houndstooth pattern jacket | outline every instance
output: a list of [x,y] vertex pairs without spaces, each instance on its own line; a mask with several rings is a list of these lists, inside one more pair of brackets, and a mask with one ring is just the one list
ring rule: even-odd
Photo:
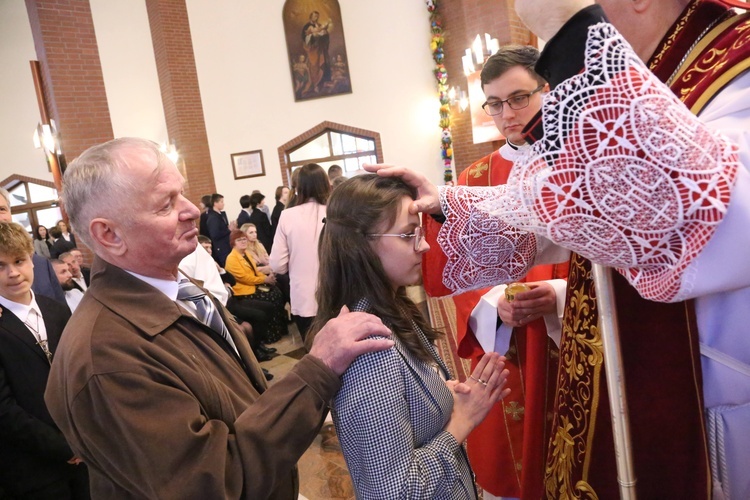
[[[385,351],[365,354],[357,358],[342,377],[342,386],[334,402],[333,419],[347,465],[352,477],[358,499],[477,499],[473,476],[464,448],[444,429],[452,412],[453,398],[443,379],[433,366],[413,356],[394,335],[395,346]],[[449,370],[418,327],[412,324],[446,378],[450,378]],[[369,305],[366,299],[361,299],[352,310],[368,311]]]

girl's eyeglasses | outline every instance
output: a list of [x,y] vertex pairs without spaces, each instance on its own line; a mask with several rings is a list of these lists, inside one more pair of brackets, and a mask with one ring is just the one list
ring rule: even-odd
[[421,244],[424,239],[424,234],[421,226],[417,226],[412,233],[405,234],[387,233],[373,233],[365,235],[371,237],[398,237],[404,239],[414,239],[414,250],[418,251]]

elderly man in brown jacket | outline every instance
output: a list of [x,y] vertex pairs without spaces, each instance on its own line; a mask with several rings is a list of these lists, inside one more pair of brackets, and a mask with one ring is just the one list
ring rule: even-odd
[[285,378],[269,388],[246,340],[225,308],[178,271],[178,262],[196,248],[198,209],[182,195],[183,179],[175,167],[153,142],[137,139],[119,139],[89,149],[71,164],[65,174],[63,197],[72,224],[80,238],[96,253],[90,288],[68,325],[56,355],[45,397],[50,412],[74,450],[89,466],[93,498],[221,499],[226,498],[297,498],[296,462],[318,432],[330,402],[340,386],[340,376],[359,353],[391,347],[392,340],[367,338],[389,333],[377,317],[345,310],[319,333],[310,351]]

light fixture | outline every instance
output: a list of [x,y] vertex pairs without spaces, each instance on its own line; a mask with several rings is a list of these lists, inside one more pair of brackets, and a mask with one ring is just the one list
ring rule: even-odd
[[61,155],[60,142],[57,137],[57,132],[54,120],[50,120],[50,124],[38,124],[38,125],[34,132],[33,139],[34,145],[36,149],[43,148],[47,154],[54,154]]
[[461,111],[463,111],[469,106],[469,101],[467,93],[459,87],[455,86],[451,86],[448,91],[448,97],[451,105],[458,105]]
[[176,165],[180,157],[179,153],[173,141],[168,143],[161,143],[160,150]]
[[467,76],[477,71],[477,67],[481,68],[486,58],[495,53],[499,50],[499,43],[497,39],[492,38],[489,34],[485,33],[483,37],[477,34],[470,48],[466,49],[464,56],[462,56],[462,61],[464,72]]

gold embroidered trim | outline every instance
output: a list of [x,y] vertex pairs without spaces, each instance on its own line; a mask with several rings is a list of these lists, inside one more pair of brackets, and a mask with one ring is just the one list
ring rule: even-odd
[[670,36],[666,39],[661,49],[657,55],[653,57],[649,67],[653,72],[661,61],[666,53],[671,49],[678,35],[684,28],[687,24],[690,18],[696,9],[699,1],[694,1],[682,18],[678,21]]
[[471,177],[478,179],[482,177],[486,171],[486,186],[492,186],[492,160],[495,153],[493,151],[488,157],[488,163],[481,162],[470,168],[466,179],[467,185],[474,186],[471,182]]
[[[728,26],[737,21],[737,17],[732,16],[715,26],[704,36],[700,40],[690,51],[673,76],[672,81],[678,80],[682,78],[683,74],[690,66],[693,62],[718,36],[722,35]],[[743,32],[739,25],[735,29]]]
[[[517,401],[513,401],[509,403],[510,408],[506,407],[505,399],[501,400],[503,408],[503,421],[505,426],[509,449],[514,466],[514,470],[518,486],[520,491],[522,487],[521,477],[522,461],[517,458],[513,444],[513,441],[510,432],[510,425],[508,421],[508,415],[511,414],[514,421],[520,421],[524,411],[524,406],[519,405]],[[521,363],[517,337],[514,331],[512,337],[513,343],[506,354],[506,362],[513,362],[514,357],[517,357],[515,364],[517,363],[522,393],[521,395],[525,404],[525,384],[523,378],[523,367]]]
[[[575,254],[571,259],[571,271],[569,281],[571,290],[563,324],[558,381],[555,405],[558,409],[552,427],[553,435],[545,471],[545,487],[548,498],[585,499],[597,499],[598,495],[587,481],[592,439],[600,394],[600,374],[603,363],[603,348],[597,323],[596,304],[590,271],[584,266],[585,260]],[[582,470],[581,479],[576,481],[573,476],[574,470]],[[565,408],[561,407],[564,400]]]
[[[750,57],[747,57],[715,79],[706,89],[691,107],[691,112],[697,115],[714,96],[721,90],[732,80],[750,67]],[[746,47],[750,46],[750,18],[735,26],[735,31],[742,33],[735,41],[730,48],[725,51],[727,55],[739,50],[746,50]],[[716,70],[720,69],[726,62],[721,62],[716,65]],[[684,100],[688,94],[683,91],[679,97]]]
[[475,179],[480,178],[483,174],[489,170],[489,165],[486,163],[479,163],[470,169],[469,174],[470,175],[474,177]]

